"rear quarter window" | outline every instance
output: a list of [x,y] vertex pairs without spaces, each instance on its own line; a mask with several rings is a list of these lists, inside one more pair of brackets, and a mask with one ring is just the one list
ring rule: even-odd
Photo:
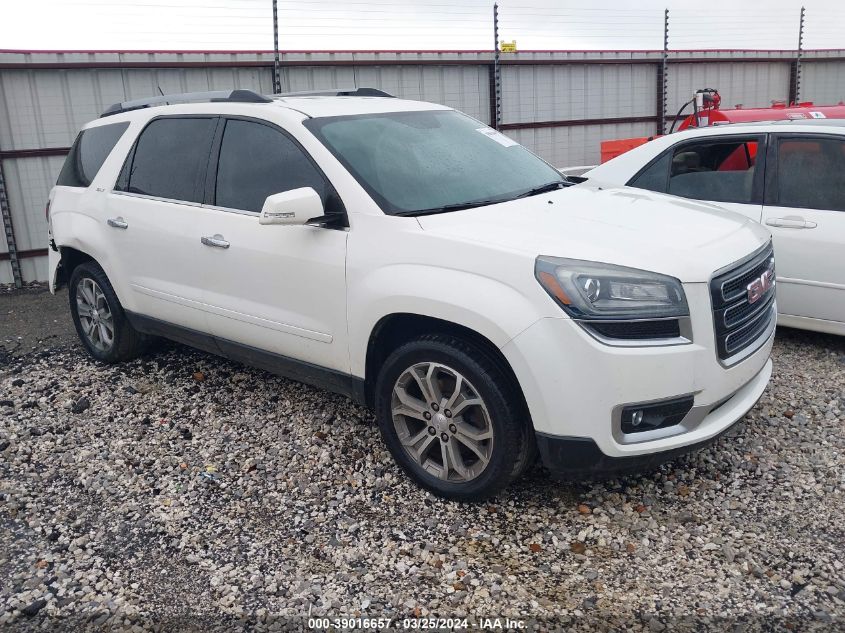
[[129,126],[129,122],[121,122],[87,129],[80,132],[73,144],[58,178],[57,185],[75,187],[88,187],[96,176],[106,159]]

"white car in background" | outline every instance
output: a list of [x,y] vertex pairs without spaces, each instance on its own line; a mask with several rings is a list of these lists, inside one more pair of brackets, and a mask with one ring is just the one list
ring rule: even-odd
[[772,232],[777,262],[778,323],[786,326],[845,335],[845,159],[845,120],[803,120],[730,125],[693,129],[657,138],[585,173],[590,184],[623,185],[716,203],[762,223]]

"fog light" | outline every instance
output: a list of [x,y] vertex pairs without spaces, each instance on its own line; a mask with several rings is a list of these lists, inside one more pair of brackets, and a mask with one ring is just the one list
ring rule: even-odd
[[694,398],[690,395],[654,403],[629,405],[623,409],[621,419],[621,431],[627,434],[644,432],[676,425],[683,421],[693,405]]

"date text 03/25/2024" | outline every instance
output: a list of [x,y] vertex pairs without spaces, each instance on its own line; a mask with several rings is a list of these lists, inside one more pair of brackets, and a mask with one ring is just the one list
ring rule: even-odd
[[322,617],[308,618],[308,628],[314,630],[341,630],[345,631],[356,630],[417,630],[440,631],[467,631],[526,630],[526,624],[524,620],[496,617],[479,617],[473,621],[466,618],[392,618],[340,617],[336,618]]

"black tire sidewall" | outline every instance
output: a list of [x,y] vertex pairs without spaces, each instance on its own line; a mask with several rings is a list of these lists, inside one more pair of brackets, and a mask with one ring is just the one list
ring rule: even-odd
[[[106,363],[113,363],[119,361],[122,339],[126,334],[127,321],[121,305],[105,273],[98,265],[91,262],[85,262],[76,267],[73,271],[68,286],[68,293],[71,313],[74,325],[81,341],[87,352],[96,360]],[[82,328],[77,308],[76,298],[79,281],[88,277],[97,283],[104,295],[113,318],[114,328],[114,340],[112,346],[106,351],[100,350],[93,346]]]
[[[382,437],[399,466],[418,484],[440,496],[464,501],[479,501],[496,493],[510,482],[515,462],[519,458],[523,431],[513,405],[509,400],[508,389],[503,377],[488,364],[475,360],[482,356],[468,353],[473,351],[470,346],[460,349],[436,338],[431,340],[420,340],[403,345],[390,355],[381,369],[376,386],[375,409]],[[443,481],[419,467],[402,445],[394,427],[391,406],[392,391],[397,379],[410,366],[423,362],[441,363],[461,373],[470,381],[484,401],[491,419],[494,435],[493,453],[489,464],[480,476],[468,482],[454,483]]]

